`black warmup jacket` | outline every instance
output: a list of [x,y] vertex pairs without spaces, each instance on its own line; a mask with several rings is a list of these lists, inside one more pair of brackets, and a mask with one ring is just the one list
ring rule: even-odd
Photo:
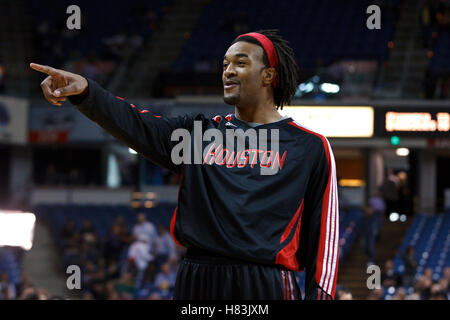
[[[245,149],[240,148],[236,137],[234,150],[228,146],[228,138],[223,141],[205,138],[208,129],[217,129],[225,138],[227,129],[240,129],[244,132],[252,132],[250,125],[232,115],[209,118],[202,115],[167,118],[152,113],[151,109],[133,105],[101,88],[96,82],[89,79],[89,91],[86,97],[75,96],[68,98],[81,112],[115,137],[153,162],[172,171],[180,174],[178,205],[172,217],[170,230],[175,242],[187,248],[196,248],[254,263],[281,265],[290,270],[306,272],[306,299],[325,299],[334,298],[338,270],[339,252],[339,220],[335,162],[330,144],[325,137],[306,128],[290,118],[252,128],[259,134],[266,131],[267,148],[259,148],[264,135],[257,135],[258,145],[251,145],[249,139],[241,138],[245,143]],[[278,150],[273,148],[272,132],[278,130]],[[183,163],[174,163],[172,152],[184,157]],[[178,137],[192,132],[190,141]],[[180,151],[181,142],[186,143],[187,149]],[[270,174],[261,174],[269,168],[273,169]],[[194,149],[195,142],[202,148]]]

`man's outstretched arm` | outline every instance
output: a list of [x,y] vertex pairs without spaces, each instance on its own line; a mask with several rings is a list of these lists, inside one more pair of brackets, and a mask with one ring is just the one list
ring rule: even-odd
[[54,105],[59,106],[67,99],[78,108],[81,112],[123,143],[132,148],[157,164],[177,173],[178,167],[170,160],[171,149],[176,142],[171,141],[172,130],[179,128],[185,128],[189,130],[194,120],[190,117],[164,118],[154,114],[149,110],[129,103],[125,100],[110,93],[94,81],[66,71],[32,63],[29,67],[49,75],[41,84],[42,91],[46,99]]

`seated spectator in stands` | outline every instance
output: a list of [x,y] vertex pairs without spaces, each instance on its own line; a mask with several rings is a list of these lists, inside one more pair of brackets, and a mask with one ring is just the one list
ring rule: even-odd
[[383,272],[382,271],[381,280],[382,286],[387,288],[393,286],[393,287],[397,287],[401,285],[401,280],[399,274],[396,273],[394,269],[393,261],[388,259],[385,263],[385,268]]
[[152,293],[149,297],[148,300],[161,300],[161,297],[159,293],[157,292]]
[[446,294],[444,290],[439,283],[436,283],[432,285],[430,289],[430,295],[429,299],[432,300],[446,300]]
[[104,280],[104,274],[100,268],[92,261],[87,260],[89,261],[85,261],[81,266],[82,276],[81,282],[82,280],[82,288],[87,291],[92,291],[92,285],[96,282]]
[[30,288],[25,289],[21,296],[20,295],[19,300],[47,300],[49,296],[49,293],[45,290],[41,288],[30,287]]
[[392,300],[405,300],[406,298],[406,291],[403,287],[399,287],[401,288],[398,288],[392,298]]
[[114,288],[117,293],[122,300],[129,300],[133,298],[134,294],[134,281],[132,273],[129,271],[127,271],[122,274],[121,278],[114,283]]
[[109,280],[116,279],[120,277],[120,269],[118,263],[119,262],[117,259],[117,262],[110,262],[104,267],[106,267],[105,274],[105,280]]
[[134,267],[136,269],[135,282],[135,287],[138,288],[141,286],[145,271],[149,263],[154,260],[154,256],[151,252],[152,248],[150,241],[149,236],[145,234],[139,234],[137,239],[130,247],[128,253],[128,261],[130,268]]
[[87,263],[85,262],[90,261],[96,264],[97,264],[100,258],[100,253],[94,242],[91,243],[83,241],[80,245],[79,255],[79,259],[80,259],[82,264]]
[[119,295],[115,289],[114,284],[112,281],[108,281],[110,282],[106,282],[105,287],[105,298],[108,300],[120,300],[120,296]]
[[97,240],[96,241],[97,236],[96,235],[90,219],[84,219],[82,222],[82,226],[80,232],[81,240],[89,244],[95,243]]
[[171,291],[174,287],[175,286],[176,274],[171,268],[169,263],[164,263],[161,267],[161,271],[156,275],[155,280],[155,285],[161,292],[166,294]]
[[353,300],[353,298],[351,292],[346,288],[339,288],[336,293],[336,300]]
[[154,283],[157,270],[154,261],[150,261],[147,266],[146,271],[145,269],[144,275],[142,281],[142,285]]
[[412,287],[414,286],[417,264],[417,262],[414,255],[414,248],[412,247],[407,247],[401,257],[403,261],[404,267],[404,271],[402,275],[402,282],[403,286],[408,287]]
[[420,294],[418,292],[414,291],[413,293],[409,294],[406,298],[406,300],[420,300]]
[[107,299],[108,296],[105,287],[105,283],[101,280],[95,280],[91,285],[91,291],[95,300],[103,300]]
[[84,291],[86,292],[82,292],[81,297],[82,300],[94,300],[94,297],[92,293],[88,291]]
[[120,227],[120,232],[121,238],[124,243],[129,244],[133,242],[133,240],[127,225],[126,224],[123,216],[121,215],[120,215],[116,217],[114,221],[114,225],[116,225]]
[[432,280],[426,276],[425,275],[421,275],[417,280],[415,286],[415,290],[420,296],[420,300],[428,300],[430,297],[432,282]]
[[76,244],[78,240],[78,236],[77,232],[75,228],[75,223],[72,219],[68,219],[65,223],[61,231],[60,236],[61,236],[64,243],[63,244],[63,248]]
[[433,281],[433,269],[431,268],[426,268],[424,272],[423,276],[430,280],[432,283]]
[[155,263],[157,268],[163,263],[167,262],[171,258],[175,257],[176,253],[175,244],[169,232],[167,227],[164,225],[159,225],[159,235],[156,240],[155,245]]
[[107,236],[105,240],[104,247],[104,256],[106,264],[109,265],[113,264],[115,262],[119,261],[122,252],[127,244],[123,239],[121,225],[115,222],[111,227],[110,231]]
[[13,282],[11,281],[7,272],[2,272],[0,276],[0,300],[14,300],[16,297],[16,288]]
[[150,246],[153,246],[155,241],[158,236],[157,231],[153,223],[150,222],[146,220],[146,216],[144,213],[140,212],[137,217],[137,223],[133,228],[132,234],[136,241],[141,236],[145,237],[149,243]]
[[383,290],[381,289],[373,289],[375,290],[371,290],[367,298],[365,299],[370,300],[383,300]]
[[20,297],[27,288],[32,287],[33,287],[33,285],[30,281],[28,275],[25,271],[22,271],[20,277],[20,281],[16,286],[16,292],[18,297]]

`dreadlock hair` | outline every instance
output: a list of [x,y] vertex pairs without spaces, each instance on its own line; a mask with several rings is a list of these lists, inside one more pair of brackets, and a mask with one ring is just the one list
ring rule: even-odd
[[[269,30],[264,30],[254,31],[267,37],[272,42],[278,56],[279,61],[277,70],[277,79],[278,83],[274,90],[274,101],[277,109],[282,109],[284,105],[290,104],[292,96],[295,94],[299,81],[299,72],[293,49],[289,46],[289,42],[281,37],[278,29],[271,29]],[[254,38],[248,36],[244,36],[234,40],[231,45],[239,41],[244,41],[258,45],[262,48],[262,45]],[[263,48],[263,62],[267,67],[271,67],[265,50]]]

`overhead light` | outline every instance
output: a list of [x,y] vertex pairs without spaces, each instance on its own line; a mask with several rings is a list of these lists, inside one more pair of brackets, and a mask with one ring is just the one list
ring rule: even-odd
[[137,152],[131,148],[128,148],[129,153],[133,154],[137,154]]
[[397,148],[396,151],[396,155],[399,156],[408,156],[409,154],[409,149],[407,148]]
[[405,222],[407,219],[406,215],[404,214],[400,215],[400,218],[399,218],[401,222]]
[[389,215],[389,219],[391,222],[395,222],[399,220],[399,214],[395,212],[393,212]]
[[305,83],[301,83],[299,86],[300,91],[304,93],[308,93],[311,92],[314,88],[314,84],[312,82],[309,82]]
[[322,91],[326,93],[337,93],[341,90],[340,89],[339,85],[331,83],[322,83],[319,87],[321,91]]

